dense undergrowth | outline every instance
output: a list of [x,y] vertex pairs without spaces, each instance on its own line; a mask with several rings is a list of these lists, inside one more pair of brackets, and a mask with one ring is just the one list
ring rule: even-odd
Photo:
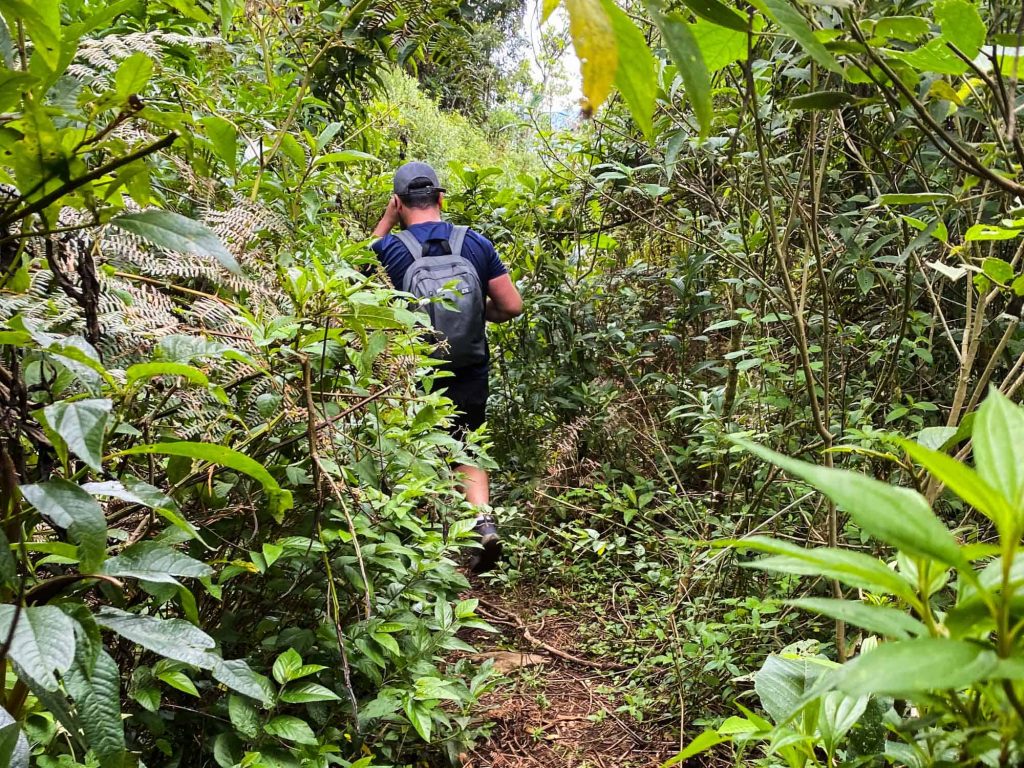
[[[0,759],[44,766],[372,766],[449,764],[488,733],[477,703],[502,685],[498,674],[468,658],[467,630],[487,630],[458,565],[472,544],[473,511],[459,497],[450,466],[461,457],[491,465],[509,557],[485,589],[520,588],[578,620],[577,652],[625,667],[606,681],[621,715],[693,743],[676,758],[769,765],[1017,765],[1022,755],[1020,556],[1024,483],[1021,306],[1021,8],[996,3],[686,2],[674,7],[565,2],[591,111],[617,90],[597,115],[561,132],[531,109],[519,75],[494,68],[494,43],[516,26],[518,4],[282,3],[2,0],[0,296],[0,656],[4,656]],[[444,171],[447,215],[494,240],[528,302],[525,318],[493,331],[492,399],[487,432],[460,444],[443,429],[451,412],[417,313],[376,272],[366,239],[387,200],[391,167],[412,157]]]

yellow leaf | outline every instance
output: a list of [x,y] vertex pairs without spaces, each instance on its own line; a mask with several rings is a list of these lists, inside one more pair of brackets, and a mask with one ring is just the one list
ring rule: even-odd
[[951,85],[942,79],[938,79],[932,83],[928,93],[929,96],[935,96],[941,99],[952,102],[959,106],[963,106],[963,102],[962,98],[957,91],[953,89]]
[[557,7],[560,1],[561,0],[543,0],[542,13],[542,23],[546,21]]
[[600,0],[564,0],[570,19],[569,30],[581,69],[584,98],[584,112],[590,114],[599,107],[608,96],[615,77],[618,64],[618,45],[613,25]]

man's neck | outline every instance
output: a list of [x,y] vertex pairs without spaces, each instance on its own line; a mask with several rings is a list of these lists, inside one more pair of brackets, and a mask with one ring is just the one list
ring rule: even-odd
[[416,224],[441,221],[440,211],[436,209],[409,209],[404,218],[403,226],[406,228]]

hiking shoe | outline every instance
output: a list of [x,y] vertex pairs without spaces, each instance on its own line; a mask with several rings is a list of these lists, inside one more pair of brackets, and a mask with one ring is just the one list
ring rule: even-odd
[[470,570],[476,574],[482,574],[492,570],[501,558],[503,550],[503,544],[497,530],[494,518],[490,516],[480,516],[474,528],[479,537],[479,542],[481,549],[474,554],[470,562]]

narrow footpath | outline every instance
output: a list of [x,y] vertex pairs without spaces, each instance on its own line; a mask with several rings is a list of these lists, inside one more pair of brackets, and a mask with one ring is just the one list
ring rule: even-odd
[[478,614],[500,631],[496,634],[475,631],[467,638],[478,651],[474,659],[493,659],[496,668],[505,676],[505,682],[483,702],[477,717],[494,725],[489,739],[463,758],[463,768],[654,768],[679,751],[678,740],[666,741],[664,731],[648,727],[615,710],[623,703],[615,699],[615,676],[629,671],[611,662],[585,658],[577,651],[579,618],[565,615],[552,606],[533,601],[520,590],[501,592],[497,587],[476,582],[465,597],[480,599]]

